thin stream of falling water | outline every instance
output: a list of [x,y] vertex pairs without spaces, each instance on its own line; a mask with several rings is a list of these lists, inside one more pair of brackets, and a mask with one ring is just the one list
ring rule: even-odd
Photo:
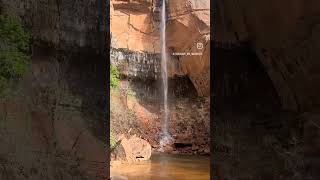
[[168,81],[167,62],[168,58],[166,48],[166,0],[162,0],[161,17],[160,32],[161,32],[160,36],[161,40],[161,65],[162,69],[161,72],[163,88],[163,95],[164,111],[164,115],[162,123],[162,136],[160,140],[160,150],[167,144],[168,144],[171,138],[168,131],[168,117],[169,113],[168,102]]

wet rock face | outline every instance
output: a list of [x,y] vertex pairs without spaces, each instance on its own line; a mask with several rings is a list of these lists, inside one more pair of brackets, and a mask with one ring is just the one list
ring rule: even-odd
[[121,74],[130,77],[138,78],[143,79],[159,79],[161,75],[160,73],[161,71],[161,64],[160,55],[158,54],[141,53],[132,51],[128,51],[125,49],[112,49],[110,53],[110,57],[111,63],[117,67],[120,71]]
[[102,1],[101,10],[100,12],[99,7],[98,0],[85,0],[81,1],[67,0],[15,0],[3,1],[4,11],[10,14],[13,14],[24,18],[21,18],[23,22],[29,30],[33,39],[43,41],[52,46],[61,48],[72,47],[71,49],[75,49],[77,47],[83,47],[95,49],[100,49],[101,41],[103,44],[105,31],[106,30],[105,17],[98,18],[100,13],[104,15],[107,8],[105,6],[104,1]]

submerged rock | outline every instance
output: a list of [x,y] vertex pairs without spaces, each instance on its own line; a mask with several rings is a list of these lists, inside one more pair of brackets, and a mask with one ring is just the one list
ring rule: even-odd
[[128,161],[132,162],[149,160],[150,159],[152,150],[151,151],[151,146],[147,141],[140,138],[136,136],[132,136],[128,139],[123,135],[122,134],[119,141],[121,141],[118,146],[113,153],[114,156],[114,160]]

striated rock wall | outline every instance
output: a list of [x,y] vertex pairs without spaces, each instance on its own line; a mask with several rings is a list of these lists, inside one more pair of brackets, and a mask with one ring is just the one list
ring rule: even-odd
[[116,66],[117,66],[123,76],[124,75],[130,77],[138,78],[143,79],[157,79],[161,78],[161,60],[159,54],[140,53],[135,51],[129,51],[126,49],[111,49],[110,54],[111,65],[112,64]]

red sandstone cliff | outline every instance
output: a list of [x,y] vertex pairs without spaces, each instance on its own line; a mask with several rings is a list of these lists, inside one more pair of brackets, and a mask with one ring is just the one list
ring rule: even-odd
[[[189,76],[197,90],[200,96],[209,95],[210,58],[209,32],[210,34],[210,5],[208,0],[196,1],[178,0],[180,1],[168,1],[168,5],[167,35],[167,46],[171,54],[174,52],[199,52],[204,55],[198,56],[183,56],[178,59],[174,56],[171,56],[170,63],[170,75],[181,74]],[[110,29],[112,36],[112,47],[127,49],[131,51],[151,53],[160,53],[159,10],[159,4],[155,1],[147,0],[141,1],[135,0],[131,1],[117,0],[111,0],[111,23]],[[197,43],[203,43],[204,47],[201,51],[196,48]]]

